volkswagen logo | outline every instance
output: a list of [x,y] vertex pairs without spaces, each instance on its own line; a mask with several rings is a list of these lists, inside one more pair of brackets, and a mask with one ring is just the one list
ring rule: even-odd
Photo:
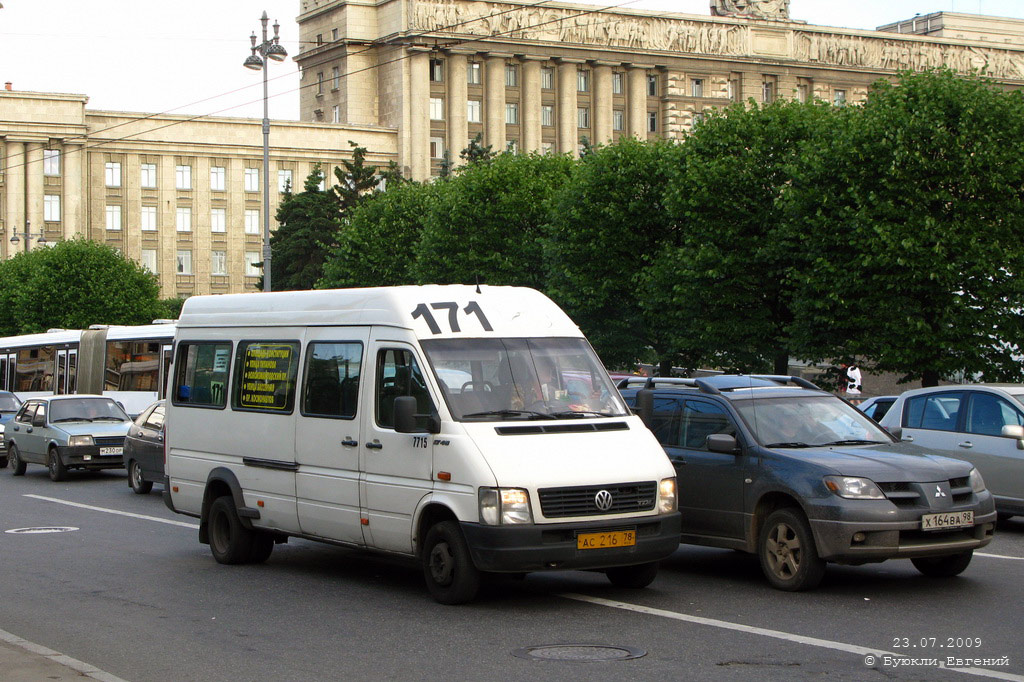
[[936,486],[935,497],[938,498],[947,497],[946,493],[942,490],[941,486],[937,485]]
[[596,508],[601,511],[607,511],[611,509],[613,502],[612,494],[606,490],[600,490],[595,496],[594,501]]

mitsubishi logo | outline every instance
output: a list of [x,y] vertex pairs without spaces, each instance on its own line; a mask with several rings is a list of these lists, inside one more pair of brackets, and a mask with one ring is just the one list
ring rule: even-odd
[[612,508],[613,500],[611,493],[606,490],[601,490],[595,495],[594,502],[598,510],[603,511],[607,511]]
[[936,485],[935,497],[938,498],[946,497],[947,495],[941,488],[939,485]]

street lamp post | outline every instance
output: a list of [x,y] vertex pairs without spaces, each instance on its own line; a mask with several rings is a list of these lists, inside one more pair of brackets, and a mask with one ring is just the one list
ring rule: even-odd
[[255,32],[251,34],[251,47],[252,53],[244,62],[245,67],[254,70],[263,70],[263,119],[262,123],[263,145],[263,288],[266,293],[272,291],[271,280],[271,261],[269,201],[269,142],[270,126],[268,110],[268,73],[267,69],[269,60],[282,61],[288,56],[285,48],[279,44],[279,23],[273,23],[274,35],[272,39],[268,39],[267,25],[269,20],[265,10],[261,16],[262,32],[262,42],[258,44]]
[[[20,233],[24,238],[25,242],[25,251],[29,251],[29,241],[32,239],[36,239],[38,245],[45,245],[47,241],[43,232],[37,233],[32,233],[30,229],[30,221],[26,220],[24,232]],[[16,246],[21,240],[18,232],[14,232],[9,241]]]

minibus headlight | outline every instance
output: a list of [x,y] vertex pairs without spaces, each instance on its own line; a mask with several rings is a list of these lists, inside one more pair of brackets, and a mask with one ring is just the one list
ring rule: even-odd
[[530,509],[529,494],[525,489],[513,488],[481,488],[479,493],[480,522],[487,525],[508,525],[532,523],[532,514]]
[[658,509],[659,513],[670,513],[676,511],[677,507],[676,478],[670,478],[662,479],[659,486]]
[[969,474],[969,480],[973,493],[979,493],[985,491],[986,487],[983,479],[979,471],[974,467]]
[[827,488],[832,492],[845,499],[886,499],[879,487],[870,479],[858,477],[834,476],[825,476],[824,481]]
[[68,444],[71,447],[91,446],[95,444],[91,435],[74,435],[69,437]]

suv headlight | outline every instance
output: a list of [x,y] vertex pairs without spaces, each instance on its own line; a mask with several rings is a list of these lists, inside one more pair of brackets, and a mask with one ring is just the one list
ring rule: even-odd
[[838,476],[825,476],[824,480],[826,487],[838,496],[848,499],[885,499],[885,496],[879,487],[872,481],[866,478]]
[[520,488],[480,488],[479,493],[479,503],[480,519],[483,524],[490,525],[508,525],[533,523],[528,491]]
[[662,479],[659,485],[658,503],[657,508],[659,513],[664,514],[676,511],[677,507],[676,478],[670,478]]
[[68,445],[72,447],[90,446],[94,445],[94,441],[92,435],[75,435],[68,438]]
[[969,474],[969,482],[974,493],[984,492],[986,488],[984,481],[979,471],[974,467]]

